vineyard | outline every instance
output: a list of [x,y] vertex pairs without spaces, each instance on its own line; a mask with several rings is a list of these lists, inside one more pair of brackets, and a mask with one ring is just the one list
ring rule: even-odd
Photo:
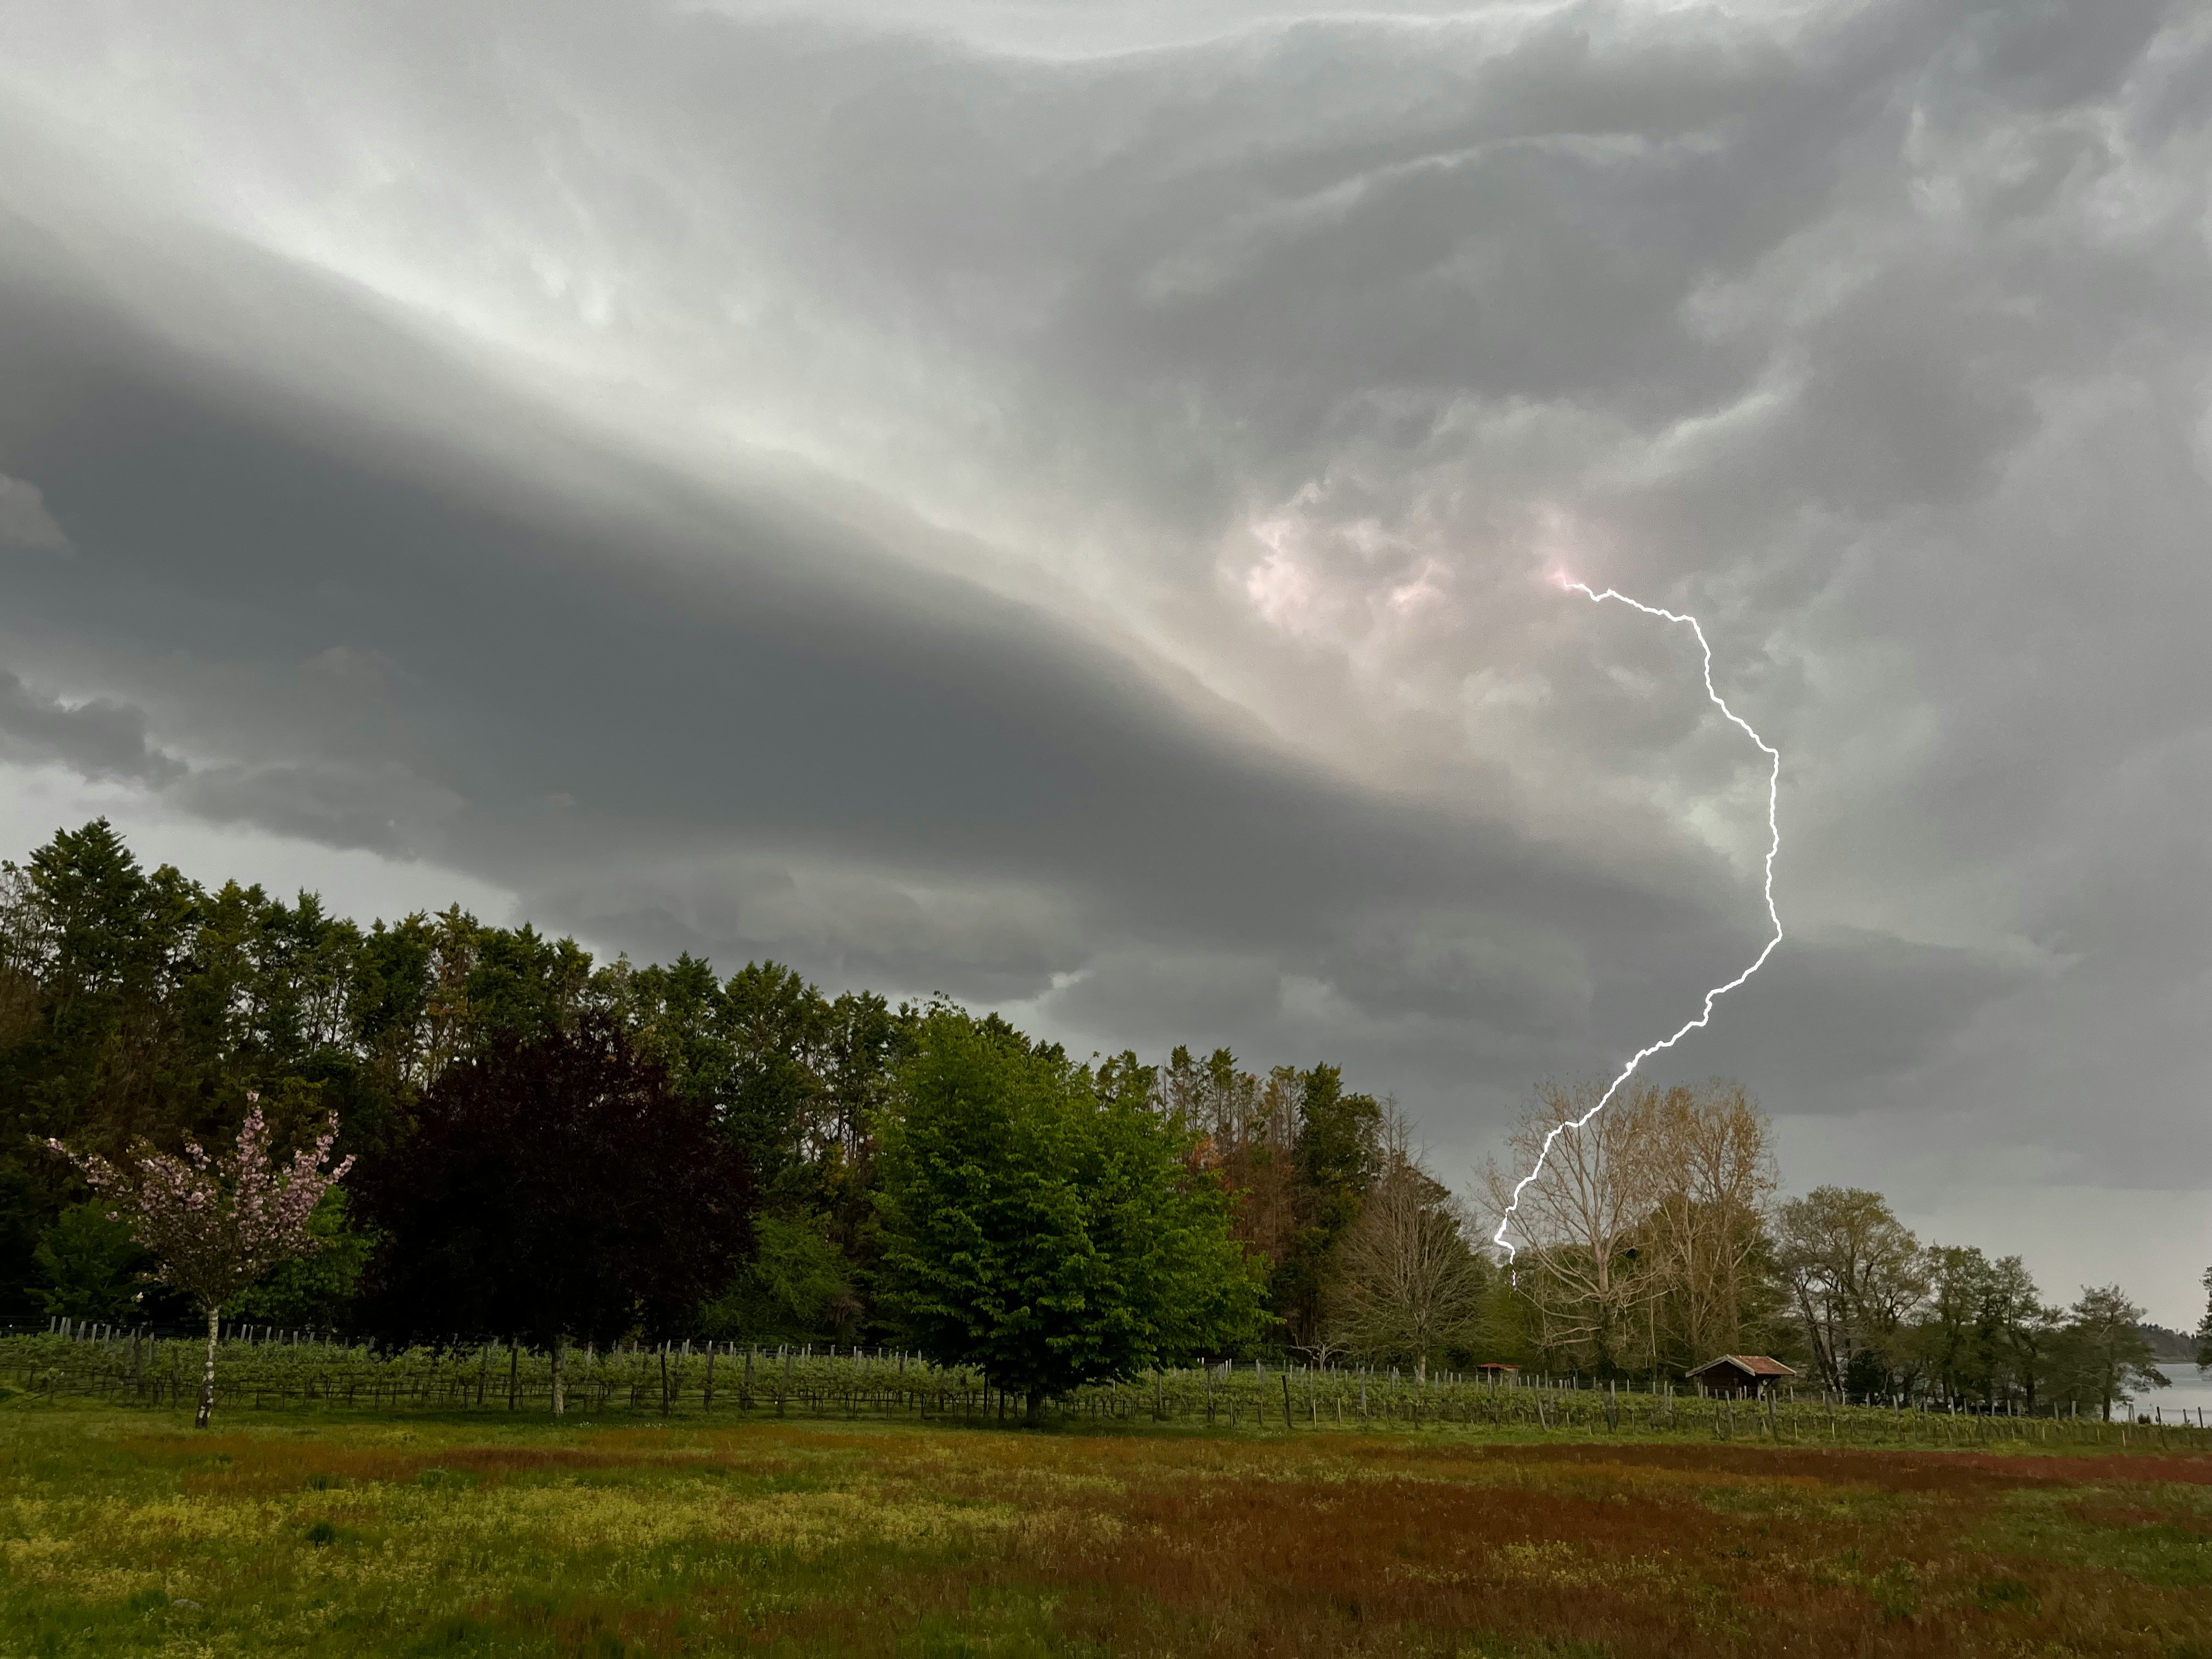
[[[1609,1436],[1859,1446],[2196,1448],[2211,1443],[2202,1425],[2164,1419],[2109,1423],[2070,1415],[2025,1417],[1844,1403],[1817,1392],[1735,1401],[1547,1376],[1284,1365],[1251,1360],[1161,1370],[1072,1390],[1049,1402],[1050,1420],[1163,1425],[1238,1431],[1482,1430],[1582,1439]],[[702,1418],[924,1419],[1003,1423],[1019,1417],[1023,1402],[976,1369],[937,1366],[905,1352],[729,1343],[570,1347],[561,1359],[567,1410],[586,1419],[620,1414]],[[555,1389],[553,1355],[508,1342],[386,1350],[255,1330],[217,1344],[217,1412],[333,1407],[370,1412],[550,1412]],[[206,1352],[205,1340],[104,1333],[0,1336],[0,1378],[24,1395],[160,1407],[189,1406],[197,1396]]]

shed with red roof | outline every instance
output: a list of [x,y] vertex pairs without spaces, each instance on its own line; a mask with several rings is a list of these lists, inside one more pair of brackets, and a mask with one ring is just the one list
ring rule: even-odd
[[1755,1396],[1797,1375],[1794,1369],[1768,1356],[1727,1354],[1686,1372],[1688,1379],[1697,1383],[1702,1395],[1725,1397]]

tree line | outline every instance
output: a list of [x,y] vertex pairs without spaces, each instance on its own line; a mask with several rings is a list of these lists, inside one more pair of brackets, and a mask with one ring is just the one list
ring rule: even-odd
[[[1992,1258],[1977,1247],[1922,1243],[1876,1192],[1826,1185],[1782,1201],[1768,1118],[1738,1085],[1717,1080],[1701,1088],[1632,1084],[1583,1127],[1560,1134],[1514,1212],[1522,1245],[1516,1303],[1534,1349],[1603,1373],[1675,1372],[1718,1353],[1765,1352],[1786,1359],[1822,1388],[1857,1400],[1926,1402],[2028,1413],[2069,1407],[2108,1413],[2115,1402],[2165,1383],[2140,1309],[2119,1285],[2085,1286],[2069,1306],[2049,1303],[2018,1255]],[[1587,1115],[1600,1085],[1541,1088],[1510,1137],[1515,1168],[1489,1167],[1485,1183],[1493,1212],[1504,1212],[1518,1170],[1529,1167],[1553,1130]],[[2212,1362],[2212,1308],[2208,1310],[2198,1358]]]
[[309,1141],[331,1123],[351,1176],[320,1194],[298,1255],[228,1296],[228,1316],[415,1341],[505,1335],[562,1345],[682,1336],[790,1342],[908,1342],[1028,1398],[1170,1362],[1288,1352],[1407,1369],[1498,1362],[1616,1377],[1660,1376],[1725,1352],[1770,1352],[1851,1395],[1930,1395],[1984,1405],[2111,1401],[2154,1376],[2133,1307],[2115,1286],[2089,1291],[2065,1314],[2045,1305],[2017,1259],[1919,1245],[1877,1194],[1826,1188],[1778,1204],[1768,1120],[1735,1085],[1629,1090],[1583,1131],[1564,1134],[1514,1210],[1510,1272],[1486,1241],[1543,1137],[1594,1099],[1586,1088],[1540,1088],[1474,1202],[1438,1181],[1395,1104],[1349,1087],[1337,1066],[1249,1068],[1226,1049],[1075,1058],[989,1014],[820,990],[784,965],[599,963],[572,939],[483,924],[458,908],[361,927],[318,902],[143,867],[111,826],[95,820],[0,868],[0,1318],[173,1322],[208,1316],[106,1195],[88,1196],[85,1159],[139,1169],[187,1144],[232,1145],[246,1127],[272,1146]]

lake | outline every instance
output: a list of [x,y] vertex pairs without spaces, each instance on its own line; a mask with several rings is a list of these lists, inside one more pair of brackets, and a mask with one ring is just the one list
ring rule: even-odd
[[2171,1381],[2172,1387],[2143,1390],[2135,1400],[2133,1410],[2148,1413],[2154,1406],[2167,1420],[2174,1419],[2178,1412],[2186,1411],[2193,1421],[2199,1408],[2204,1412],[2206,1424],[2212,1426],[2212,1372],[2203,1371],[2189,1362],[2161,1362],[2160,1369]]

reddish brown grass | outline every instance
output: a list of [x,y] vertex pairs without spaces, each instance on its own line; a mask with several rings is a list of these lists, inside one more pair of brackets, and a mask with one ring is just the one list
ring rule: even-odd
[[[2212,1544],[2197,1577],[2185,1539],[2212,1536],[2212,1457],[2051,1455],[1679,1445],[1524,1444],[1342,1436],[1249,1440],[884,1430],[833,1431],[794,1424],[571,1432],[568,1443],[356,1443],[257,1434],[145,1436],[132,1443],[149,1460],[174,1460],[187,1489],[240,1494],[296,1490],[311,1474],[359,1485],[412,1481],[426,1468],[465,1472],[486,1483],[577,1476],[642,1481],[702,1472],[858,1491],[912,1490],[1021,1508],[1035,1520],[998,1545],[920,1558],[867,1551],[793,1576],[764,1603],[759,1572],[707,1571],[675,1602],[644,1603],[588,1594],[473,1608],[473,1617],[556,1651],[675,1654],[759,1650],[891,1655],[921,1646],[950,1652],[1075,1650],[1216,1656],[1423,1654],[1802,1655],[1810,1659],[2028,1655],[2212,1656]],[[2132,1540],[2178,1528],[2185,1543],[2146,1577],[2127,1565]],[[2033,1504],[2081,1547],[2056,1552],[2014,1524]]]

